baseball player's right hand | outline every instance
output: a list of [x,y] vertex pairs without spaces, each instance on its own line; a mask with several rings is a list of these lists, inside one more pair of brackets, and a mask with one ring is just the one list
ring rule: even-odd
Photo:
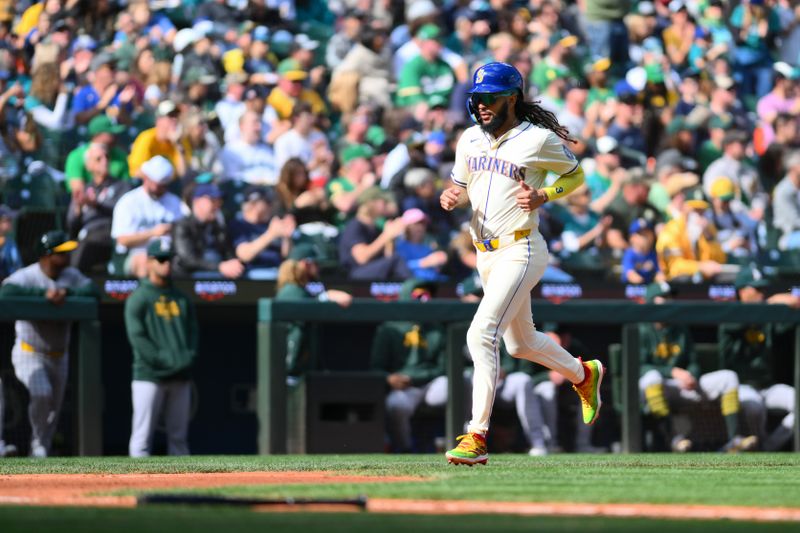
[[159,237],[164,236],[170,233],[172,225],[169,223],[161,223],[152,228],[151,232],[154,237]]
[[66,289],[62,288],[51,288],[46,291],[45,295],[46,299],[54,305],[59,306],[63,304],[65,300],[66,296]]
[[444,190],[440,197],[440,204],[443,209],[447,211],[452,211],[458,204],[460,197],[463,192],[461,188],[457,187],[451,187]]
[[395,390],[401,390],[405,389],[409,387],[411,383],[410,377],[404,374],[395,373],[391,374],[387,377],[387,381],[391,388]]

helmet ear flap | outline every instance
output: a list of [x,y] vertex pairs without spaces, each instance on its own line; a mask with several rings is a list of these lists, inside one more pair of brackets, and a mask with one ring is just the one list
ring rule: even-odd
[[474,102],[474,98],[473,95],[469,95],[469,98],[467,98],[466,103],[468,114],[473,122],[477,125],[481,124],[480,123],[477,107]]

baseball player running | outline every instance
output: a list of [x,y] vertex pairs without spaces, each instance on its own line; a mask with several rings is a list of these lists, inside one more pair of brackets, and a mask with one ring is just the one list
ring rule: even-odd
[[[546,202],[565,196],[584,182],[584,175],[579,163],[561,140],[569,140],[567,129],[557,123],[554,115],[534,103],[523,101],[523,78],[514,66],[503,63],[490,63],[478,68],[473,77],[473,87],[467,104],[469,113],[476,125],[466,130],[458,141],[456,159],[451,177],[453,185],[442,193],[440,200],[442,208],[449,211],[469,203],[472,209],[470,231],[478,252],[477,268],[484,288],[484,295],[467,333],[467,344],[474,363],[472,416],[466,435],[459,436],[459,445],[445,454],[449,463],[470,465],[488,462],[486,438],[499,377],[498,344],[502,337],[511,356],[529,360],[561,373],[571,381],[581,400],[584,422],[591,425],[597,418],[601,404],[600,389],[604,368],[599,360],[584,362],[574,357],[546,335],[536,330],[532,320],[530,292],[543,275],[548,261],[547,245],[538,230],[538,208]],[[549,171],[560,177],[550,186],[543,186]]]

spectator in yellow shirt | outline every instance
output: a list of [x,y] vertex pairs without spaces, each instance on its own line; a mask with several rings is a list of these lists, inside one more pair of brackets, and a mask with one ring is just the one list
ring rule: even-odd
[[178,177],[182,177],[187,169],[187,162],[191,157],[191,148],[187,140],[181,140],[181,129],[179,125],[180,111],[173,101],[165,100],[158,105],[156,112],[156,120],[155,127],[141,132],[133,142],[128,160],[130,176],[134,177],[139,176],[141,164],[158,155],[165,157],[173,166]]
[[694,188],[678,194],[684,195],[684,200],[680,216],[668,222],[658,236],[656,246],[660,269],[670,281],[677,278],[698,282],[711,279],[722,271],[722,266],[726,261],[726,256],[717,238],[717,230],[708,213],[710,205],[703,196],[701,188]]
[[291,118],[294,106],[297,101],[302,101],[311,105],[312,111],[317,116],[324,114],[326,110],[325,103],[316,91],[304,87],[303,83],[308,78],[308,74],[295,59],[286,59],[279,64],[278,71],[280,78],[277,87],[272,90],[267,100],[267,104],[274,108],[281,120],[287,120]]

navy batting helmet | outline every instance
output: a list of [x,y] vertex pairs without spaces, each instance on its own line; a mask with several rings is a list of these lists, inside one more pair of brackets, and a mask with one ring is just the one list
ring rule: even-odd
[[523,81],[522,76],[518,70],[510,64],[498,62],[493,62],[485,65],[476,70],[473,76],[473,86],[470,93],[495,93],[516,90],[523,91]]
[[482,66],[476,70],[473,76],[473,85],[471,90],[469,91],[470,97],[467,101],[467,109],[471,119],[477,124],[481,123],[478,117],[477,103],[473,97],[476,94],[491,94],[506,93],[509,95],[516,93],[522,96],[523,90],[523,78],[519,71],[513,66],[507,63],[493,62]]

